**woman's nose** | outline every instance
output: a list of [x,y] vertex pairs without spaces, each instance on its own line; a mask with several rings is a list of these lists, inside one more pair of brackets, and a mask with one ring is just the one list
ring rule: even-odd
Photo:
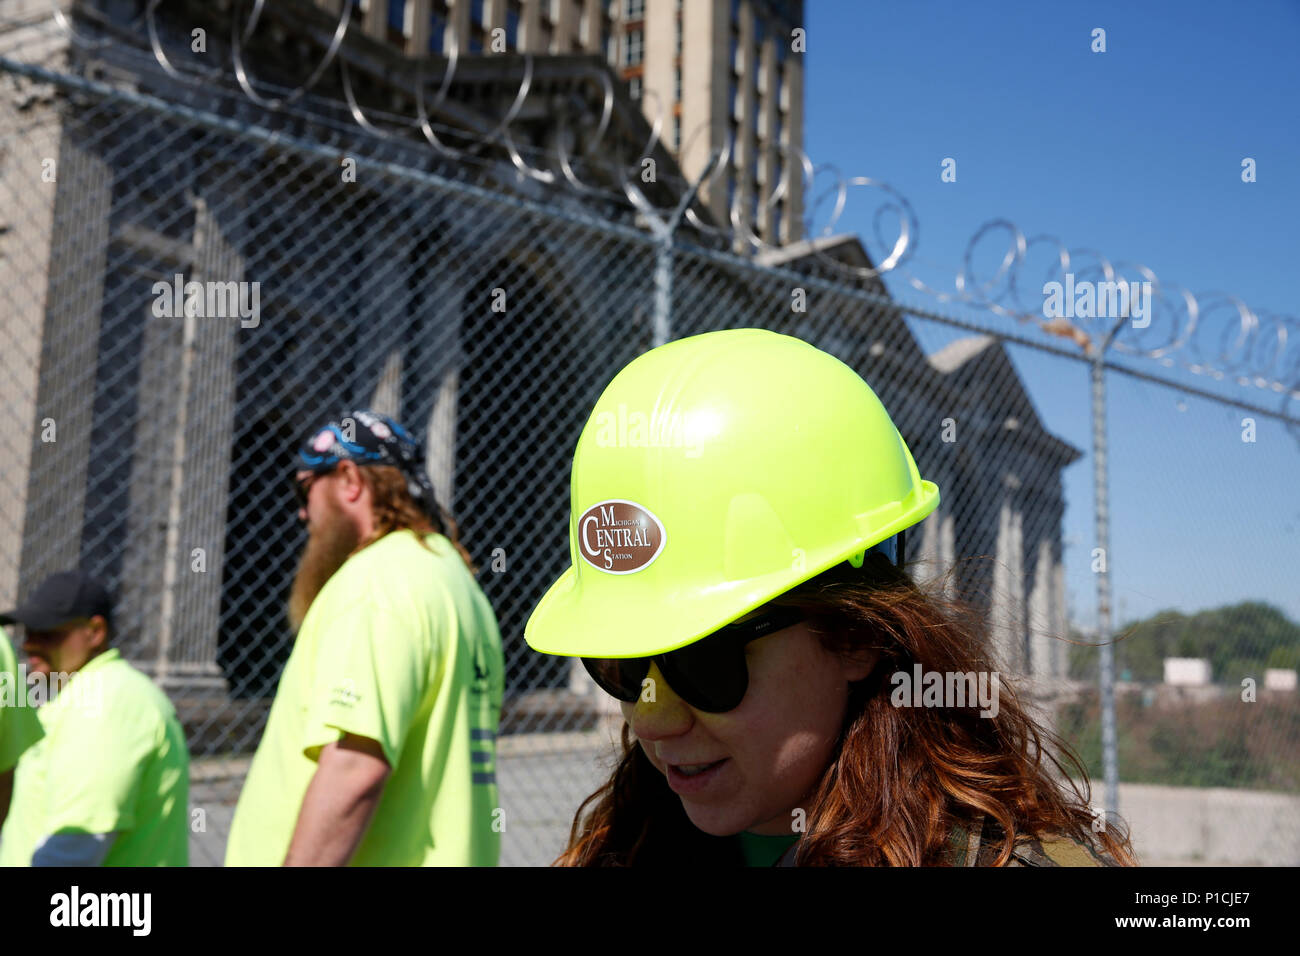
[[642,691],[636,702],[624,705],[626,717],[634,735],[641,740],[653,740],[675,736],[685,733],[693,726],[694,718],[691,709],[673,691],[660,672],[656,663],[652,663],[647,677],[642,684]]

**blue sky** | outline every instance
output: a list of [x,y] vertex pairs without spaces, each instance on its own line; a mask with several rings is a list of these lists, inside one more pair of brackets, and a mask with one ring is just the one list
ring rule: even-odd
[[[808,0],[804,144],[813,162],[888,182],[911,202],[920,226],[913,271],[928,283],[950,289],[967,243],[983,223],[1005,217],[1028,235],[1052,234],[1073,250],[1096,249],[1115,261],[1136,261],[1197,292],[1234,293],[1256,309],[1300,314],[1295,283],[1300,229],[1300,2],[984,2]],[[1251,414],[1112,373],[1108,385],[1112,522],[1110,555],[1117,623],[1171,607],[1187,612],[1246,599],[1268,600],[1300,622],[1300,439],[1274,420],[1256,417],[1256,442],[1242,442],[1242,418]],[[1076,624],[1095,624],[1095,581],[1087,562],[1094,543],[1090,401],[1087,371],[1081,364],[1015,347],[1010,353],[1047,428],[1087,454],[1065,472],[1067,588]],[[871,237],[876,201],[856,189],[835,231]],[[1183,380],[1274,409],[1280,402],[1275,393],[1187,376]],[[927,352],[963,334],[917,328]],[[935,305],[895,279],[890,291],[911,304]],[[1241,182],[1242,158],[1256,160],[1257,182]],[[957,182],[941,182],[941,162],[957,160]],[[1106,53],[1090,51],[1095,27],[1106,29]],[[978,247],[983,262],[1003,252],[991,243]],[[1154,363],[1136,360],[1135,367],[1159,371]],[[832,180],[818,178],[815,194]]]

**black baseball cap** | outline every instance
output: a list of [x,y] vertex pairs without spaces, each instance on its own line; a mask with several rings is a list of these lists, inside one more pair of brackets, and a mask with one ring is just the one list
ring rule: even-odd
[[42,581],[16,609],[0,614],[0,624],[22,623],[29,631],[43,631],[52,630],[72,621],[100,615],[108,622],[111,618],[111,600],[107,590],[98,580],[78,570],[56,572]]

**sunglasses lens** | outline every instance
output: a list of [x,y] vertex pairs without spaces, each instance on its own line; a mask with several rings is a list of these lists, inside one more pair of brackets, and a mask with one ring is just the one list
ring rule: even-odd
[[746,648],[750,642],[798,623],[805,616],[798,609],[790,607],[777,607],[741,623],[730,625],[699,641],[666,655],[662,662],[663,673],[670,685],[684,701],[699,710],[715,713],[730,711],[741,705],[748,688],[748,671],[746,659]]
[[[697,710],[713,713],[720,713],[736,709],[744,699],[748,686],[746,648],[750,642],[798,623],[804,616],[797,608],[779,607],[739,624],[730,625],[694,643],[655,658],[667,683],[682,700]],[[622,702],[637,702],[643,691],[642,683],[649,673],[650,658],[618,659],[581,658],[587,671],[602,689]]]
[[620,659],[600,659],[583,657],[582,663],[592,678],[602,690],[619,700],[631,703],[638,699],[642,691],[642,682],[649,672],[649,660],[644,658]]
[[747,690],[748,678],[744,646],[725,634],[717,634],[699,641],[666,655],[662,664],[664,676],[674,691],[692,707],[706,712],[719,713],[731,710],[740,705]]

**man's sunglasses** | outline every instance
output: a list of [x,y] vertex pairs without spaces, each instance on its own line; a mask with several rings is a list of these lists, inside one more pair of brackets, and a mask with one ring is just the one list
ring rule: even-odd
[[584,666],[598,686],[620,701],[631,703],[639,700],[652,662],[657,664],[660,672],[676,694],[691,707],[701,711],[716,713],[726,712],[739,706],[747,691],[748,681],[745,648],[752,641],[796,624],[807,616],[799,608],[777,607],[750,619],[729,625],[698,641],[673,651],[648,657],[619,659],[582,658]]
[[298,509],[303,510],[308,507],[308,500],[311,486],[318,479],[329,472],[315,472],[301,482],[295,474],[290,476],[290,479]]

